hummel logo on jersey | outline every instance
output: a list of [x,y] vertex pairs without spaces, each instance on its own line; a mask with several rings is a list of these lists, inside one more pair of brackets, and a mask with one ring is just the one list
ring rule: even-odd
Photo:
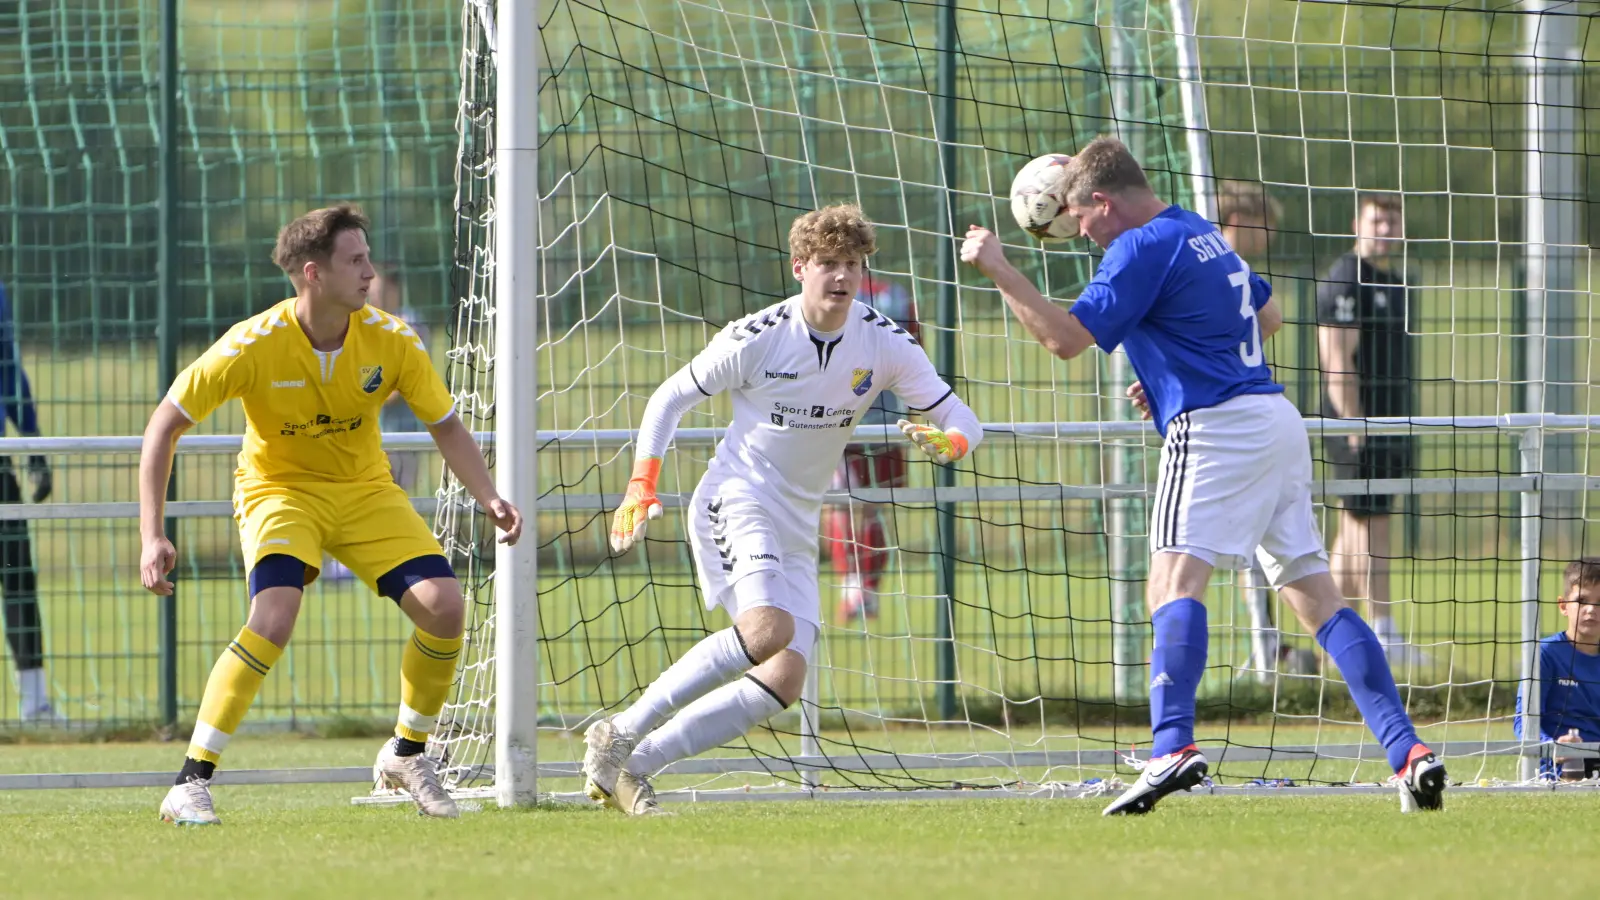
[[852,391],[857,396],[862,396],[868,392],[872,386],[872,380],[873,370],[857,368],[853,370],[852,381]]
[[383,380],[383,370],[381,366],[365,366],[360,369],[360,378],[362,390],[366,393],[373,393],[379,389]]
[[1152,688],[1162,686],[1173,686],[1174,682],[1167,673],[1161,671],[1153,680],[1150,685]]
[[782,414],[778,413],[771,413],[771,421],[774,426],[782,427],[784,423],[784,418]]
[[296,380],[275,380],[270,383],[273,388],[304,388],[306,383],[304,379],[298,379]]
[[769,553],[758,553],[754,554],[751,554],[748,558],[753,561],[777,561],[780,559],[777,555]]
[[1560,678],[1558,681],[1558,685],[1566,687],[1579,687],[1579,680],[1572,678]]
[[767,371],[764,373],[766,378],[773,379],[796,380],[798,376],[796,372],[781,372]]

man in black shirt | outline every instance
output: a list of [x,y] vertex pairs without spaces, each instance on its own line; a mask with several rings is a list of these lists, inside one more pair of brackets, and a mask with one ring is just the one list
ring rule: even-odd
[[[1325,388],[1323,414],[1338,418],[1401,417],[1415,415],[1408,291],[1403,276],[1389,269],[1391,255],[1400,250],[1403,234],[1400,197],[1386,194],[1360,196],[1354,226],[1355,248],[1337,259],[1317,288],[1318,343]],[[1341,510],[1338,532],[1331,548],[1333,574],[1347,598],[1367,597],[1371,625],[1397,665],[1420,657],[1406,644],[1391,615],[1389,576],[1391,495],[1328,497],[1327,505]],[[1356,434],[1325,439],[1325,451],[1333,479],[1388,479],[1412,477],[1415,451],[1410,436]]]

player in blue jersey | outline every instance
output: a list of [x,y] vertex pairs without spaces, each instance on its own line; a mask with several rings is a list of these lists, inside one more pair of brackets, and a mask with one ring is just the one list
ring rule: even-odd
[[1308,437],[1302,418],[1273,379],[1261,346],[1283,323],[1266,282],[1252,272],[1209,221],[1156,197],[1138,163],[1121,142],[1101,136],[1069,164],[1067,206],[1086,236],[1106,251],[1094,277],[1070,309],[1050,302],[1006,260],[998,237],[976,225],[968,231],[960,256],[992,279],[1019,320],[1047,349],[1067,360],[1096,345],[1108,353],[1123,347],[1138,378],[1127,395],[1165,437],[1150,525],[1151,555],[1147,594],[1154,634],[1151,656],[1152,757],[1134,785],[1105,810],[1106,815],[1148,813],[1162,796],[1201,784],[1208,764],[1194,743],[1195,696],[1207,659],[1206,609],[1201,602],[1214,567],[1243,568],[1254,553],[1274,587],[1338,665],[1360,710],[1384,748],[1397,777],[1403,811],[1443,808],[1444,764],[1421,743],[1405,711],[1383,651],[1371,628],[1348,607],[1331,576],[1311,502],[1312,470]]
[[[1568,624],[1566,629],[1539,641],[1539,741],[1561,743],[1600,742],[1600,557],[1586,557],[1569,563],[1564,572],[1564,583],[1559,607]],[[1575,778],[1600,773],[1600,760],[1592,759],[1562,769],[1563,778]],[[1517,737],[1523,737],[1522,699],[1519,694],[1514,730]],[[1554,768],[1550,759],[1541,759],[1541,772],[1552,775]]]

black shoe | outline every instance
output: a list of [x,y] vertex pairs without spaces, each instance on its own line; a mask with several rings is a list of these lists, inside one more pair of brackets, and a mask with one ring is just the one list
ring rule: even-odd
[[1191,744],[1180,751],[1150,760],[1135,783],[1103,811],[1102,815],[1138,815],[1150,812],[1161,798],[1180,790],[1187,791],[1202,783],[1208,770],[1207,759]]

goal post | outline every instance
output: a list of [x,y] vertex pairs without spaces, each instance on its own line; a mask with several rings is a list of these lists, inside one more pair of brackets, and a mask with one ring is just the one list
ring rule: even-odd
[[538,166],[540,47],[538,0],[514,0],[508,3],[477,3],[481,16],[497,16],[497,26],[491,36],[495,72],[494,221],[491,234],[495,287],[494,321],[495,473],[499,494],[521,507],[527,533],[515,545],[496,543],[494,585],[495,645],[495,791],[501,807],[532,805],[537,798],[538,723],[538,405],[539,203]]

